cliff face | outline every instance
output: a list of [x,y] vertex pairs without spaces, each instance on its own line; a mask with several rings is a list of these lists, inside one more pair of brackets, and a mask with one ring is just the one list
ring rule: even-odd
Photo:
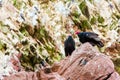
[[[0,78],[1,80],[2,76],[6,76],[19,71],[19,65],[21,64],[23,68],[27,71],[35,71],[39,69],[40,63],[43,60],[47,60],[49,64],[51,64],[64,58],[64,48],[63,43],[69,33],[73,33],[72,34],[74,38],[76,43],[80,43],[76,35],[73,34],[74,32],[78,30],[83,31],[89,31],[97,33],[102,40],[105,46],[100,50],[115,60],[116,68],[120,73],[120,69],[119,60],[120,54],[119,56],[120,50],[119,51],[120,43],[120,4],[119,6],[120,2],[119,0],[43,0],[0,0],[0,70],[1,68],[0,74]],[[22,54],[20,59],[21,61],[17,64],[17,61],[14,62],[14,55],[19,55],[17,54]],[[11,63],[18,65],[18,67],[11,65]],[[84,57],[80,62],[83,61],[84,63]],[[86,64],[86,59],[85,62]]]
[[[29,78],[31,79],[29,80],[50,80],[48,79],[57,80],[89,80],[87,79],[92,80],[120,80],[120,78],[119,74],[115,71],[113,63],[108,56],[107,56],[102,53],[101,53],[98,51],[88,43],[86,43],[82,45],[77,49],[73,52],[71,56],[67,57],[59,62],[60,63],[55,63],[52,67],[48,66],[43,69],[38,71],[39,72],[34,73],[34,74],[32,73],[33,78],[29,77],[32,75],[26,72],[22,72],[22,74],[21,76],[21,72],[17,73],[17,76],[16,74],[5,78],[4,80],[11,80],[11,78],[15,77],[15,79],[13,80],[18,80],[18,78],[21,78],[20,80],[22,80],[24,79],[21,77],[24,77],[23,74],[27,76],[25,78],[24,80],[30,79]],[[19,74],[19,77],[18,76]]]

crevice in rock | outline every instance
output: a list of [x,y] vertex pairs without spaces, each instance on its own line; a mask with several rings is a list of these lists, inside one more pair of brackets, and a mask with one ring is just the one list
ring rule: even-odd
[[111,76],[113,73],[114,72],[112,72],[108,74],[107,77],[106,77],[102,80],[108,80]]
[[83,66],[81,65],[86,65],[88,61],[89,60],[87,60],[83,58],[82,58],[79,63],[78,65]]
[[[108,80],[111,76],[113,74],[113,72],[110,73],[106,75],[103,75],[94,80],[100,80],[101,78],[105,77],[104,79],[101,80]],[[106,77],[105,76],[106,76]]]

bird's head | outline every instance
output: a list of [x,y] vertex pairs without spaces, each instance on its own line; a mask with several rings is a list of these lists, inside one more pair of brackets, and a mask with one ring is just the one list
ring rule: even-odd
[[80,32],[81,31],[77,31],[74,33],[78,35]]

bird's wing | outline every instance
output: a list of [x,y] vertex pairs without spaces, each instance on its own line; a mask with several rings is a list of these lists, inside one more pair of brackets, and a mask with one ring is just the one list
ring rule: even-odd
[[90,32],[91,33],[87,33],[86,36],[87,38],[97,40],[95,41],[100,41],[100,37],[99,39],[98,34]]

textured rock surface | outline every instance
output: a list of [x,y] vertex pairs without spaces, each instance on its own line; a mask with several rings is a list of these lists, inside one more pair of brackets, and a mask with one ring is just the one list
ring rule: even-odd
[[20,72],[19,72],[15,74],[4,78],[4,80],[38,80],[38,79],[35,72],[28,72],[22,71]]
[[52,72],[51,68],[47,68],[42,70],[41,70],[38,72],[37,73],[38,80],[64,80],[66,79],[61,76],[56,72]]
[[105,79],[114,80],[120,80],[120,75],[119,77],[118,73],[116,73],[114,69],[114,65],[108,56],[105,55],[101,53],[91,46],[90,44],[86,43],[74,51],[72,55],[66,59],[60,62],[60,66],[61,65],[58,70],[58,73],[67,79],[74,80],[80,79],[81,80],[107,80]]
[[16,75],[12,75],[9,77],[7,77],[3,80],[12,80],[14,77],[14,80],[89,80],[87,79],[92,80],[120,80],[120,77],[118,73],[114,70],[114,66],[112,62],[109,57],[101,53],[94,48],[88,43],[84,43],[86,44],[81,45],[81,47],[80,47],[74,51],[72,55],[60,61],[60,63],[56,63],[51,67],[47,67],[43,69],[38,71],[37,73],[33,72],[21,72],[14,74]]

